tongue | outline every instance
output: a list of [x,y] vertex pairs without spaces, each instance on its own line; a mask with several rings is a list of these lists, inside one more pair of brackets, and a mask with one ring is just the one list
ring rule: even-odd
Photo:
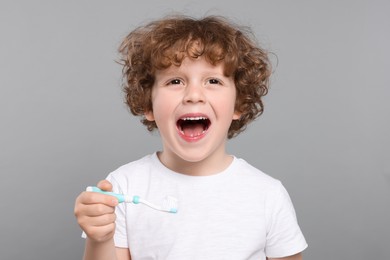
[[197,136],[201,135],[204,129],[204,128],[203,124],[199,123],[193,123],[191,124],[187,124],[182,126],[182,131],[183,131],[185,136],[194,137],[192,136]]

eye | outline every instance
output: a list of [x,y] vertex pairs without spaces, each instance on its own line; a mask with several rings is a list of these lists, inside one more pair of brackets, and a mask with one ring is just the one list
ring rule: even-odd
[[209,79],[208,82],[211,84],[221,84],[221,82],[217,79],[211,78],[213,79]]
[[169,81],[168,84],[169,85],[177,85],[182,83],[183,82],[179,79],[173,79]]

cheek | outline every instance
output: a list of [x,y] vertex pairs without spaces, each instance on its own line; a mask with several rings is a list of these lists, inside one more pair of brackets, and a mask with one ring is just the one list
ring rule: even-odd
[[216,99],[215,100],[215,104],[217,104],[217,106],[226,111],[233,112],[235,111],[236,103],[236,95],[232,93],[228,93],[224,94],[218,95]]
[[156,121],[160,121],[165,120],[168,116],[172,115],[174,108],[173,100],[172,97],[166,95],[165,96],[163,92],[159,92],[152,96],[152,104],[154,117]]

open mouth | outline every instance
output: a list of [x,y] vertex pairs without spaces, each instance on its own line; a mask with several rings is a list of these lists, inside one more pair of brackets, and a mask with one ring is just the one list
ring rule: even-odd
[[186,117],[180,118],[177,122],[177,126],[182,135],[186,137],[195,137],[200,136],[205,133],[208,129],[211,123],[209,119],[206,117],[201,116],[203,117]]

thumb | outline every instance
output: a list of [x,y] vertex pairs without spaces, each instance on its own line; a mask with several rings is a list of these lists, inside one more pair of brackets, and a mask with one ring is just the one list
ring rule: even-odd
[[101,189],[101,190],[108,191],[112,191],[112,184],[107,180],[102,180],[98,182],[97,187]]

